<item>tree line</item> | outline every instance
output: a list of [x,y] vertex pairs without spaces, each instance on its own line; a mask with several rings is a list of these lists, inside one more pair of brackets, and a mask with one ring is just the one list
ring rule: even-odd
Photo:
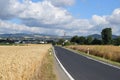
[[112,36],[112,29],[110,28],[106,28],[102,30],[101,35],[101,39],[94,38],[91,36],[86,37],[84,36],[77,36],[77,35],[72,37],[70,40],[71,41],[65,42],[65,40],[64,39],[60,39],[58,42],[58,44],[67,45],[74,44],[87,45],[120,45],[120,36],[116,38],[113,39]]

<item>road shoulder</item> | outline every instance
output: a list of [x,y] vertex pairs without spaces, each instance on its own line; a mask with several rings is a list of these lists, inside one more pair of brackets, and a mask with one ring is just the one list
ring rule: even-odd
[[57,79],[58,80],[69,80],[68,76],[67,76],[60,66],[54,56],[54,71],[56,75]]

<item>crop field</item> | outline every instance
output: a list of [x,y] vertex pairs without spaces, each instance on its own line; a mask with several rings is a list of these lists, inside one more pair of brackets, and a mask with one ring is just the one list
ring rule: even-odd
[[51,47],[51,45],[47,44],[45,45],[32,45],[16,46],[0,46],[0,80],[41,80],[40,77],[41,73],[40,75],[40,69],[43,62],[43,60],[45,56],[48,52],[48,51]]
[[114,61],[120,62],[120,47],[119,46],[105,45],[74,45],[72,46],[68,46],[68,48],[69,48],[80,51],[87,53],[88,53],[88,49],[89,50],[89,54],[90,54],[101,57]]

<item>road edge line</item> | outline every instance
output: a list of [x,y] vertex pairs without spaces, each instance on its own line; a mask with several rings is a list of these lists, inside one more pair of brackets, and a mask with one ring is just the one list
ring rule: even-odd
[[70,80],[75,80],[70,74],[69,72],[68,74],[68,72],[64,67],[60,61],[57,57],[55,53],[54,47],[52,47],[54,55],[56,59],[60,66],[68,77],[69,77]]

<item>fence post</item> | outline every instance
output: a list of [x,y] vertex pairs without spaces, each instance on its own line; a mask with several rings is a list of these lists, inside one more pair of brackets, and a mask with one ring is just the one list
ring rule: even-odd
[[87,50],[87,54],[89,55],[89,47]]

